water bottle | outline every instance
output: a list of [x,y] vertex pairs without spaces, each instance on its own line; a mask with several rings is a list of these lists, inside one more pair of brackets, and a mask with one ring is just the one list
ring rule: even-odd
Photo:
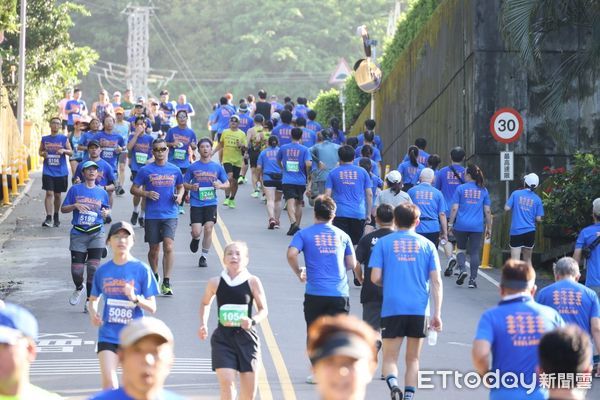
[[431,346],[435,346],[437,343],[438,334],[437,331],[432,329],[433,330],[429,330],[428,335],[428,344]]

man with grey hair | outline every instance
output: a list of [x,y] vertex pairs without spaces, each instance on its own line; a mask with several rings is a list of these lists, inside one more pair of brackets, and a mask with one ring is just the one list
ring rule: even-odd
[[[580,273],[579,266],[576,260],[570,257],[563,257],[555,263],[553,269],[556,282],[539,291],[536,299],[538,303],[551,307],[557,310],[561,315],[566,323],[576,324],[580,327],[592,337],[596,351],[595,359],[598,359],[598,349],[600,349],[600,306],[598,297],[594,291],[579,283]],[[596,367],[598,375],[600,373],[600,364]]]
[[574,252],[573,257],[578,263],[586,262],[587,269],[586,282],[586,286],[595,291],[598,296],[600,296],[600,198],[596,198],[593,202],[593,217],[594,223],[581,231],[577,239]]
[[435,176],[435,172],[430,168],[424,168],[421,172],[419,180],[419,184],[408,190],[408,194],[414,204],[418,206],[421,212],[420,223],[416,228],[416,232],[430,240],[437,247],[441,238],[447,242],[447,225],[446,212],[447,206],[442,192],[432,186]]

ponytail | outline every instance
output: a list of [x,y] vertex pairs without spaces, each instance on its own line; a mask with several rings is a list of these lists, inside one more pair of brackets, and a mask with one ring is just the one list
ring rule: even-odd
[[414,167],[418,167],[418,162],[419,148],[414,145],[410,145],[408,149],[408,157],[409,155],[410,162]]
[[473,164],[468,164],[466,173],[470,175],[473,180],[474,180],[478,187],[483,188],[485,187],[485,183],[483,173],[479,167],[477,165]]

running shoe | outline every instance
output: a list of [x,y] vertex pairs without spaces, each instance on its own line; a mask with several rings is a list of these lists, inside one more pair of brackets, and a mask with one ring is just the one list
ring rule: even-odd
[[124,195],[125,193],[125,191],[122,186],[118,186],[120,187],[117,190],[117,195]]
[[306,379],[306,383],[309,384],[313,384],[313,385],[317,383],[315,378],[313,374],[309,375]]
[[274,228],[276,229],[280,229],[280,222],[277,218],[275,221],[276,221],[275,224]]
[[60,225],[60,221],[58,219],[54,219],[53,223],[53,227],[59,227]]
[[108,216],[104,218],[104,223],[107,224],[111,224],[112,222],[112,218],[109,214]]
[[394,400],[401,400],[403,399],[403,395],[402,392],[399,387],[396,386],[391,389],[391,399]]
[[161,294],[167,296],[172,296],[173,294],[173,292],[170,286],[170,283],[167,283],[163,282],[161,286]]
[[223,200],[223,205],[225,206],[229,206],[230,199],[229,198],[225,198],[224,202]]
[[192,239],[189,246],[192,253],[196,253],[197,252],[199,248],[199,244],[200,240],[198,239],[193,239],[192,237]]
[[296,233],[302,229],[298,226],[300,225],[294,224],[294,228],[292,230],[290,234],[290,236],[292,236]]
[[228,204],[229,208],[233,209],[236,208],[236,204],[234,199],[229,199],[229,203]]
[[251,193],[251,197],[256,198],[258,198],[260,193],[260,191],[258,190],[256,190]]
[[138,219],[138,223],[140,227],[144,228],[145,224],[144,226],[144,217],[139,217]]
[[84,288],[83,286],[79,289],[74,290],[69,299],[69,303],[73,306],[77,305],[80,301],[82,298],[84,294]]
[[267,200],[265,195],[263,193],[261,196],[261,202],[265,204],[266,204]]
[[131,214],[130,222],[132,225],[136,225],[139,215],[139,213],[135,211]]
[[86,300],[84,304],[83,313],[86,314],[88,313],[88,310],[89,300]]
[[469,274],[465,271],[461,271],[456,282],[457,285],[462,285],[464,282],[468,275]]
[[160,283],[160,278],[158,273],[154,273],[154,276],[157,283],[157,285],[159,281]]
[[269,230],[273,230],[274,229],[276,224],[276,220],[274,218],[270,218],[269,221],[268,228]]
[[453,256],[449,258],[446,268],[444,272],[444,276],[448,277],[452,276],[454,268],[456,265],[456,260],[455,256]]
[[470,281],[469,279],[468,287],[471,288],[477,288],[477,284],[476,281],[471,279]]
[[286,235],[291,236],[295,233],[292,232],[294,231],[295,223],[292,223],[290,226],[289,230],[287,231]]
[[179,206],[178,207],[178,211],[180,215],[186,214],[185,213],[185,211],[183,206],[181,205]]
[[53,217],[47,216],[45,220],[42,224],[42,227],[52,227],[52,218]]
[[237,181],[239,185],[244,184],[246,180],[243,176],[241,176],[237,179],[239,180]]
[[206,258],[203,256],[201,256],[198,263],[198,267],[203,268],[207,268],[208,266]]

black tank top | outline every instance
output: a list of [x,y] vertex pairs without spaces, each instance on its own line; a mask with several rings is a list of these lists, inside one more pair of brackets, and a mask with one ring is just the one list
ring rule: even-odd
[[[216,293],[216,295],[218,310],[222,306],[228,304],[248,304],[248,317],[252,318],[253,296],[248,280],[241,284],[233,287],[229,286],[225,280],[221,276]],[[223,326],[219,323],[221,327]]]
[[271,104],[265,101],[259,101],[257,102],[256,103],[256,110],[255,114],[262,114],[266,121],[271,119]]

